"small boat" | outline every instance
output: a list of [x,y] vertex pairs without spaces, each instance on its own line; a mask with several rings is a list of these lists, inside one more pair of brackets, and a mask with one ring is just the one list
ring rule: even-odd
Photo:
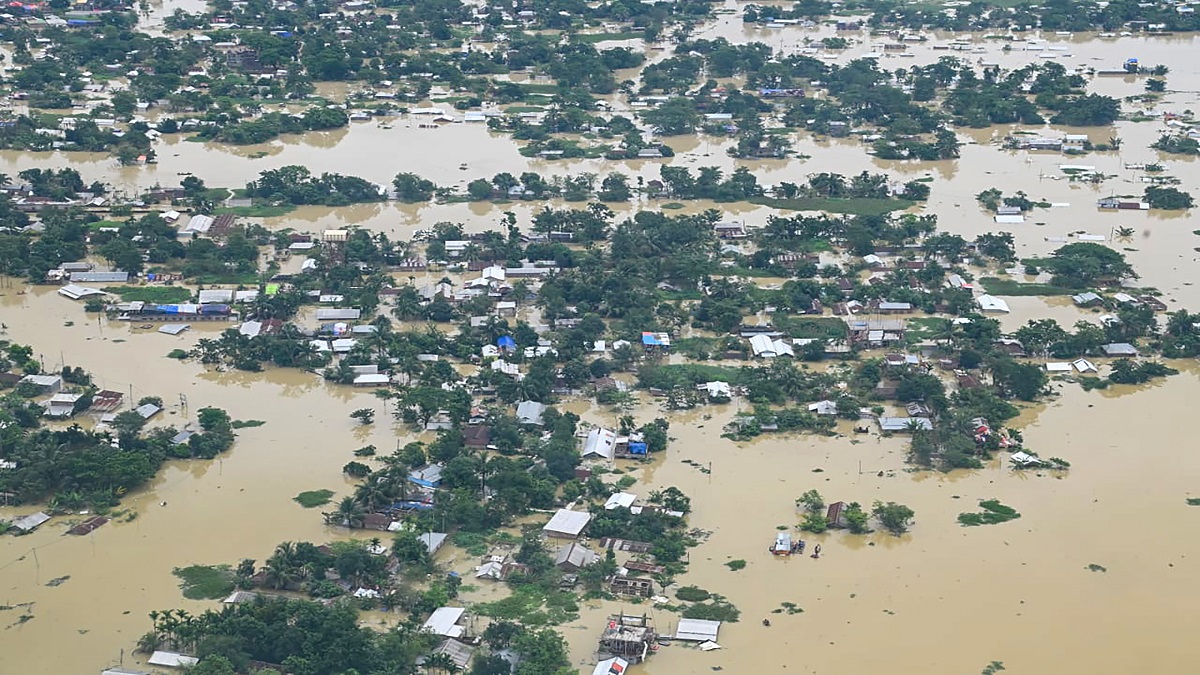
[[778,532],[775,541],[770,550],[773,555],[790,555],[793,549],[792,544],[792,538],[790,533],[786,532]]

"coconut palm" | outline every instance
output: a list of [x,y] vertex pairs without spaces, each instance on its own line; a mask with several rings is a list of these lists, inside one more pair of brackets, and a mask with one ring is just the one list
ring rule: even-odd
[[361,527],[362,525],[365,512],[360,503],[350,496],[346,496],[340,501],[337,509],[334,514],[336,523],[349,528]]

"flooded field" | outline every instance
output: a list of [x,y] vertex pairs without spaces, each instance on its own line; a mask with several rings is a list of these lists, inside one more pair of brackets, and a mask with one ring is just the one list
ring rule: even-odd
[[[1067,383],[1050,403],[1026,409],[1019,421],[1029,448],[1071,461],[1069,474],[1014,473],[998,460],[982,470],[944,474],[906,471],[904,439],[854,435],[767,437],[741,444],[719,437],[736,404],[668,415],[647,399],[634,412],[641,421],[667,415],[673,441],[665,455],[636,471],[635,493],[675,485],[694,498],[690,525],[713,534],[690,554],[690,571],[677,582],[722,593],[743,612],[741,622],[723,626],[717,652],[668,645],[636,672],[652,675],[691,675],[719,667],[728,673],[975,673],[995,659],[1015,673],[1177,673],[1194,671],[1200,649],[1192,640],[1187,598],[1200,594],[1200,540],[1190,535],[1200,514],[1184,500],[1200,490],[1200,461],[1181,422],[1200,393],[1200,368],[1186,362],[1180,375],[1144,387],[1088,392]],[[356,447],[373,444],[385,449],[413,438],[386,422],[382,403],[368,391],[326,384],[317,375],[274,369],[260,374],[216,372],[164,357],[228,326],[202,323],[177,338],[93,318],[49,288],[0,283],[0,318],[6,339],[35,345],[47,367],[67,363],[88,369],[103,388],[164,398],[169,412],[156,424],[180,424],[210,404],[265,425],[240,431],[234,450],[211,462],[171,462],[147,488],[123,500],[137,515],[82,537],[68,537],[61,518],[27,537],[0,537],[0,606],[0,671],[87,675],[130,656],[135,642],[149,627],[147,612],[175,606],[199,612],[216,604],[182,599],[172,567],[265,558],[279,541],[375,536],[326,526],[318,514],[291,501],[301,491],[327,488],[344,497],[353,487],[340,471]],[[1147,147],[1163,130],[1159,122],[1117,122],[1122,151],[1074,159],[1117,177],[1098,185],[1070,183],[1058,169],[1064,155],[1004,151],[991,143],[1017,128],[961,130],[962,158],[941,163],[875,160],[858,141],[793,135],[802,160],[742,161],[727,157],[724,143],[668,137],[678,156],[661,162],[547,161],[524,159],[506,136],[462,124],[429,131],[401,117],[389,129],[373,122],[244,148],[171,139],[159,145],[157,166],[121,168],[107,155],[0,152],[0,172],[71,166],[122,191],[177,183],[185,171],[216,185],[240,186],[265,170],[293,163],[388,183],[397,172],[414,171],[447,186],[500,172],[599,173],[615,170],[657,179],[659,165],[750,167],[764,182],[797,181],[814,172],[882,171],[909,179],[932,176],[932,196],[921,212],[938,214],[940,229],[970,238],[982,232],[1013,230],[1021,257],[1047,254],[1075,231],[1113,237],[1117,227],[1135,228],[1135,237],[1115,242],[1141,276],[1139,285],[1158,288],[1170,308],[1200,308],[1194,217],[1141,212],[1097,212],[1095,199],[1143,190],[1125,163],[1158,161],[1190,191],[1200,189],[1195,163],[1159,155]],[[907,536],[821,534],[822,558],[775,559],[766,551],[778,526],[796,524],[795,497],[815,487],[830,501],[901,501],[916,510],[916,523]],[[440,220],[460,222],[471,232],[494,228],[504,211],[514,211],[523,226],[545,203],[363,206],[306,208],[262,222],[271,229],[315,230],[354,225],[403,239]],[[1069,67],[1115,67],[1128,56],[1170,66],[1169,92],[1154,110],[1195,108],[1200,74],[1191,64],[1196,42],[1186,37],[1101,39],[1080,35],[1045,39],[1069,48],[1058,60]],[[609,611],[648,611],[666,631],[674,616],[645,606],[606,602],[585,605],[579,620],[563,628],[575,664],[590,671],[597,636]],[[977,38],[983,52],[947,53],[930,47],[953,36],[934,36],[930,43],[913,45],[913,58],[885,57],[889,69],[927,63],[948,55],[1015,67],[1035,61],[1034,53]],[[727,16],[697,35],[794,49],[831,31],[750,28]],[[993,186],[1064,206],[1035,211],[1022,225],[998,225],[977,206],[974,195]],[[1007,298],[1013,311],[1001,320],[1008,331],[1033,318],[1053,318],[1066,325],[1096,317],[1060,298]],[[1019,509],[1020,520],[995,527],[962,528],[954,518],[990,497]],[[715,207],[757,226],[774,211],[763,206],[688,203],[687,211]],[[1100,77],[1088,89],[1120,98],[1142,92],[1140,79]],[[612,424],[617,412],[574,402],[586,421]],[[360,427],[347,414],[363,406],[377,409],[381,423]],[[863,41],[833,58],[841,63],[879,47]],[[461,573],[471,569],[466,555],[449,551],[442,557]],[[166,2],[154,17],[199,6]],[[799,614],[773,614],[786,601],[804,608]],[[619,215],[658,204],[638,202],[615,209]],[[481,587],[471,598],[488,598],[502,591]],[[748,562],[740,572],[724,565],[735,558]],[[0,508],[0,519],[30,511]],[[707,475],[682,460],[711,465]]]

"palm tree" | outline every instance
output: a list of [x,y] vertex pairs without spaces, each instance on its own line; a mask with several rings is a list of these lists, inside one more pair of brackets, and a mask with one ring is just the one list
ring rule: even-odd
[[361,505],[353,497],[347,496],[341,500],[335,513],[337,523],[349,528],[361,527],[365,513]]

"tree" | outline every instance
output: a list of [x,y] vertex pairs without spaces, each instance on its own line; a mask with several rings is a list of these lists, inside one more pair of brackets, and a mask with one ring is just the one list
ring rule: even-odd
[[871,515],[877,519],[883,527],[895,536],[905,533],[910,525],[915,514],[913,510],[904,505],[893,502],[884,503],[876,501],[873,506]]
[[1152,186],[1146,188],[1144,194],[1145,201],[1153,208],[1168,210],[1179,210],[1191,208],[1194,204],[1194,198],[1188,193],[1173,187]]
[[374,419],[375,411],[369,408],[361,408],[354,411],[350,414],[350,418],[359,420],[362,425],[368,425],[373,423]]
[[335,524],[351,528],[361,527],[365,513],[363,507],[352,496],[347,496],[340,501],[337,509],[328,519]]
[[994,381],[1004,393],[1024,401],[1034,401],[1038,399],[1045,388],[1048,378],[1045,370],[1036,363],[1021,363],[1009,358],[1005,357],[1000,359],[992,365],[991,369]]
[[683,135],[693,133],[699,123],[700,118],[691,99],[684,97],[675,97],[644,113],[643,118],[647,124],[653,126],[658,133],[667,136]]
[[1057,285],[1072,288],[1082,288],[1100,283],[1114,283],[1126,278],[1138,278],[1122,253],[1097,243],[1087,242],[1076,242],[1061,247],[1054,252],[1052,257],[1044,261],[1043,265],[1054,274],[1053,283]]
[[802,494],[796,501],[797,507],[802,507],[810,513],[816,513],[824,510],[825,504],[822,496],[815,488]]
[[854,534],[865,534],[870,532],[869,521],[869,516],[856,501],[847,505],[843,512],[843,516],[846,522],[847,528]]
[[393,183],[397,196],[400,201],[411,203],[428,201],[432,198],[437,186],[432,181],[423,178],[413,173],[405,172],[395,176]]
[[493,184],[485,179],[476,179],[467,184],[467,190],[468,194],[473,201],[481,201],[490,198],[493,192]]

